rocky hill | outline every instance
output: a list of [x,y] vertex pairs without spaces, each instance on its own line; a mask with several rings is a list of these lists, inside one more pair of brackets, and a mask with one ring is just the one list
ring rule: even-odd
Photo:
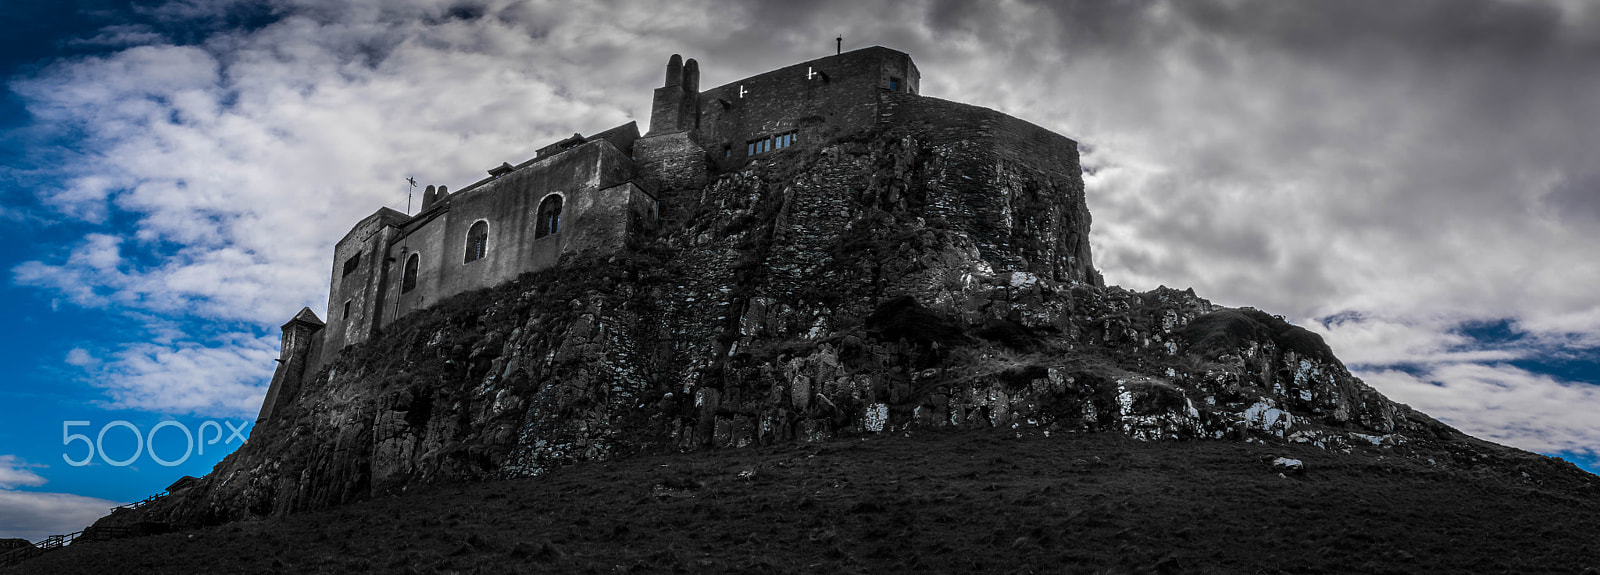
[[1259,310],[1220,308],[1190,291],[1162,288],[1142,293],[1105,286],[1089,264],[1088,215],[1075,150],[1030,160],[1030,150],[974,146],[970,133],[932,122],[903,122],[812,147],[781,150],[696,186],[660,191],[677,205],[667,224],[606,259],[579,258],[492,289],[464,294],[399,320],[367,343],[349,348],[308,379],[293,401],[255,428],[249,441],[198,483],[117,521],[148,520],[191,526],[320,510],[442,482],[537,476],[573,463],[706,449],[778,446],[952,429],[1025,434],[1103,432],[1149,442],[1239,442],[1329,453],[1377,453],[1416,468],[1532,472],[1534,479],[1593,499],[1595,478],[1565,463],[1477,441],[1378,393],[1350,374],[1318,336]]

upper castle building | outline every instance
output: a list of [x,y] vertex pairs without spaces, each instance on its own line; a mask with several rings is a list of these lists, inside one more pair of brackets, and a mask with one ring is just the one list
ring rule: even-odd
[[[978,169],[1042,156],[1062,171],[1077,171],[1076,142],[993,110],[919,96],[920,73],[908,54],[876,46],[804,62],[701,91],[698,62],[670,56],[663,86],[654,90],[649,130],[641,135],[634,121],[587,137],[578,134],[536,150],[531,160],[489,168],[488,177],[455,191],[428,185],[416,215],[382,208],[360,221],[335,245],[325,326],[308,308],[283,325],[283,352],[260,417],[267,418],[277,402],[292,396],[302,375],[399,318],[455,294],[501,284],[524,273],[554,266],[564,254],[615,251],[632,235],[656,226],[686,205],[677,194],[703,186],[711,174],[734,170],[750,160],[791,148],[819,147],[843,135],[887,124],[940,125],[928,137],[958,138],[987,150]],[[946,207],[957,226],[972,232],[985,256],[998,269],[1028,269],[1064,281],[1099,281],[1088,262],[1086,238],[1075,253],[1036,253],[1009,240],[1016,220],[1003,189],[996,198],[959,198]]]

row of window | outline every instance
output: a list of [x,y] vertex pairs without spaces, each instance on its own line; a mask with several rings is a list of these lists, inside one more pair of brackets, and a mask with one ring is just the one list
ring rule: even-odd
[[767,152],[792,146],[796,142],[797,134],[796,130],[747,142],[747,156],[751,156]]

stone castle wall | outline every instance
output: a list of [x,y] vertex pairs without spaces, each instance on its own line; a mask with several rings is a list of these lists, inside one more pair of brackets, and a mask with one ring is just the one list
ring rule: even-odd
[[890,78],[900,78],[896,93],[915,95],[919,89],[920,75],[907,54],[881,47],[873,47],[789,66],[704,91],[699,94],[700,115],[696,134],[722,168],[735,166],[750,158],[745,147],[749,141],[791,131],[799,131],[799,145],[816,145],[876,123],[879,91],[890,92]]
[[1099,275],[1093,268],[1088,235],[1091,219],[1087,206],[1076,142],[1025,121],[986,108],[926,97],[887,92],[880,94],[882,123],[918,133],[920,141],[939,150],[939,159],[927,178],[933,183],[925,199],[931,215],[944,219],[973,238],[982,257],[997,270],[1027,272],[1058,281],[1103,285]]
[[385,261],[388,242],[399,232],[395,226],[409,219],[406,215],[388,208],[382,208],[360,222],[336,244],[327,312],[327,326],[324,330],[324,342],[336,350],[346,346],[366,341],[381,316],[381,287],[387,280],[389,263]]
[[[628,182],[632,174],[631,161],[609,142],[601,140],[582,144],[561,154],[542,159],[476,187],[449,195],[444,205],[434,206],[437,216],[426,212],[417,224],[407,226],[400,241],[387,246],[396,278],[410,254],[419,255],[417,286],[402,294],[399,280],[386,282],[382,288],[391,307],[385,310],[380,326],[451,295],[503,283],[529,271],[553,266],[563,254],[621,245],[617,238],[625,237],[630,223],[605,213],[611,205],[627,204],[637,196],[648,203],[648,195]],[[541,204],[550,194],[562,197],[561,227],[557,233],[535,238],[536,215]],[[478,221],[488,223],[487,255],[475,261],[465,262],[468,230]]]
[[668,204],[669,220],[677,219],[679,209],[691,200],[678,197],[679,191],[703,187],[708,173],[732,171],[760,154],[748,153],[749,142],[788,133],[795,133],[794,147],[816,147],[843,135],[872,127],[878,119],[879,92],[892,92],[913,95],[919,91],[920,73],[906,53],[876,46],[789,66],[698,92],[698,65],[693,59],[682,63],[676,54],[668,63],[666,85],[655,91],[650,132],[638,143],[635,156],[640,162],[640,179],[660,191],[659,197]]
[[[1102,283],[1092,266],[1087,237],[1089,221],[1075,142],[1034,125],[985,108],[919,96],[920,73],[907,54],[880,46],[804,62],[700,91],[698,62],[671,57],[663,86],[655,91],[649,133],[641,138],[633,122],[587,138],[577,134],[539,149],[534,160],[491,170],[491,177],[452,194],[426,192],[421,213],[410,217],[386,208],[363,220],[336,247],[326,327],[308,365],[312,371],[391,322],[456,294],[501,284],[523,273],[553,267],[564,254],[622,249],[631,235],[660,221],[676,222],[708,208],[708,183],[757,159],[777,166],[797,162],[848,136],[896,129],[913,131],[931,160],[920,162],[914,194],[881,189],[884,204],[898,203],[968,237],[988,273],[1022,273],[1063,282]],[[811,243],[836,241],[846,230],[834,204],[856,198],[830,197],[845,189],[874,189],[872,168],[839,165],[839,178],[817,173],[792,196],[781,226],[775,249],[808,251]],[[534,238],[539,205],[553,195],[563,199],[560,233]],[[480,220],[488,226],[486,257],[465,262],[468,230]],[[787,148],[750,153],[749,141],[794,133]],[[809,265],[773,271],[775,276],[796,271],[795,286],[814,284]],[[414,289],[401,288],[407,261],[416,256],[419,266]]]

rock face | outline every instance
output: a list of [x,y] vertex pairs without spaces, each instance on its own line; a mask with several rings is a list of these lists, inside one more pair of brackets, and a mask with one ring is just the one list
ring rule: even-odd
[[1160,288],[1143,294],[1103,285],[1089,263],[1087,209],[1075,151],[1029,163],[1026,149],[985,147],[981,128],[962,132],[930,120],[903,122],[811,149],[785,150],[713,177],[701,188],[675,190],[685,216],[608,259],[574,259],[492,289],[463,294],[389,325],[380,335],[333,358],[255,429],[249,441],[194,487],[147,506],[143,517],[190,525],[316,509],[400,490],[419,482],[530,475],[561,465],[643,451],[724,448],[947,427],[1108,431],[1148,440],[1217,439],[1302,442],[1334,450],[1379,443],[1401,452],[1455,436],[1452,429],[1379,395],[1349,373],[1317,336],[1257,310],[1220,308],[1188,291]]

